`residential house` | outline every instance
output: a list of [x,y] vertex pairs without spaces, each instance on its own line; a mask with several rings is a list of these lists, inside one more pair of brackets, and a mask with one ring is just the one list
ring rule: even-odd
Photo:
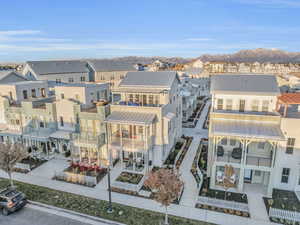
[[121,161],[123,171],[133,171],[139,173],[145,173],[151,170],[152,166],[161,166],[182,133],[182,117],[181,100],[179,86],[179,80],[176,72],[128,72],[125,77],[120,83],[117,89],[113,90],[113,94],[117,92],[120,96],[120,100],[112,102],[110,109],[111,113],[106,119],[108,134],[108,144],[111,160],[119,158]]

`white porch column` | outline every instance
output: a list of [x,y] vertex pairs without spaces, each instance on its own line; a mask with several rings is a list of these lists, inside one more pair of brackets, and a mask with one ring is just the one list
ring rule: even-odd
[[216,176],[215,178],[216,174],[216,166],[217,165],[213,164],[211,170],[210,183],[209,187],[212,188],[216,187],[215,186],[215,184]]

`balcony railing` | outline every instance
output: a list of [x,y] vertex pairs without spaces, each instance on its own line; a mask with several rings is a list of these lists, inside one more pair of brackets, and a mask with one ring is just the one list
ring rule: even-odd
[[241,163],[241,158],[237,157],[232,157],[232,151],[226,151],[222,154],[216,154],[216,158],[218,162],[222,162],[235,163]]
[[145,151],[152,147],[153,143],[154,136],[149,136],[147,137],[147,141],[141,137],[135,136],[137,137],[131,137],[125,136],[121,137],[118,133],[114,133],[111,138],[111,140],[110,144],[113,146],[118,147],[122,147],[124,150],[129,151],[137,152],[140,151]]
[[78,133],[72,134],[72,140],[73,140],[75,145],[85,147],[87,147],[91,145],[96,145],[94,146],[100,147],[104,145],[105,143],[105,134],[103,133],[98,135],[90,134],[92,133],[81,132],[83,133]]
[[271,167],[272,163],[272,158],[264,157],[251,156],[247,156],[246,159],[246,165],[256,166],[261,167]]
[[116,101],[118,102],[114,102],[111,104],[116,105],[132,106],[138,107],[136,106],[149,107],[162,107],[162,104],[151,104],[139,102],[123,101]]

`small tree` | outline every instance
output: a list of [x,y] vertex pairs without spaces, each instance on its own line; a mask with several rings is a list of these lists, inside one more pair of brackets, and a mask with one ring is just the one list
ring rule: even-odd
[[150,173],[146,181],[145,182],[145,186],[151,189],[151,190],[154,195],[154,199],[165,207],[165,220],[163,224],[168,225],[168,210],[167,212],[168,207],[172,202],[178,198],[182,189],[183,183],[180,179],[180,175],[172,170],[170,169],[160,169],[158,170]]
[[0,143],[0,169],[4,170],[8,175],[10,180],[10,184],[12,188],[13,186],[12,173],[15,166],[20,161],[28,156],[28,154],[23,145],[19,143],[15,143],[13,144],[9,142],[5,142],[7,143]]

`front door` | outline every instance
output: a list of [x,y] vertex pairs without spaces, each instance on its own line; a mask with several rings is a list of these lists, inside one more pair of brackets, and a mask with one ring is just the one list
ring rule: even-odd
[[252,177],[252,170],[250,169],[245,169],[244,172],[244,182],[247,183],[251,183]]
[[263,171],[255,170],[254,169],[252,176],[252,183],[260,184],[263,183],[263,177],[264,173]]
[[239,110],[240,112],[244,112],[245,110],[245,100],[240,100],[239,105]]

